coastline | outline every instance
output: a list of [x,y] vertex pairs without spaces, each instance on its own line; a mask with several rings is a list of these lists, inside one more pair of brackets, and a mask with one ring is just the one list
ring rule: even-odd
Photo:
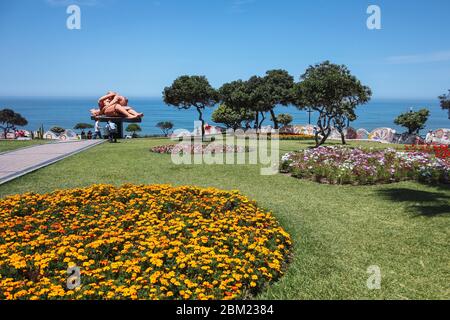
[[[90,97],[0,97],[0,108],[12,108],[23,115],[30,123],[22,129],[35,130],[43,124],[46,130],[53,126],[60,126],[70,130],[76,123],[83,122],[91,123],[89,109],[96,103],[96,98]],[[384,127],[392,128],[401,133],[404,129],[395,125],[393,121],[395,117],[413,107],[415,111],[425,106],[432,112],[426,128],[420,133],[424,134],[427,130],[434,130],[450,127],[447,111],[441,110],[438,99],[432,100],[396,99],[377,98],[366,104],[357,108],[358,119],[351,125],[356,129],[364,128],[369,131]],[[181,110],[165,105],[161,98],[131,97],[130,104],[145,115],[142,124],[142,135],[151,135],[161,133],[155,124],[161,121],[172,121],[177,129],[183,129],[192,130],[197,114],[196,110]],[[276,109],[276,113],[290,113],[294,118],[293,124],[303,125],[308,124],[308,112],[297,110],[294,106],[286,107],[281,106]],[[211,122],[213,108],[205,110],[205,121],[212,125],[221,125]],[[313,113],[311,119],[312,125],[316,121]],[[266,119],[263,125],[268,125],[272,123]]]

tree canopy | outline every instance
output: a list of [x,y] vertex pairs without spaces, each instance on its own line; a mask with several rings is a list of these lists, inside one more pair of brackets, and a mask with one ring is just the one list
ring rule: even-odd
[[448,112],[448,116],[450,120],[450,89],[448,93],[448,94],[441,95],[439,98],[441,107],[443,110],[447,110]]
[[168,121],[163,121],[158,123],[157,123],[156,127],[158,127],[163,133],[166,137],[169,135],[170,130],[172,130],[174,126],[174,125],[172,122]]
[[253,98],[248,81],[238,80],[229,83],[225,83],[219,90],[221,100],[223,104],[230,108],[234,110],[239,110],[243,109],[247,110],[251,110],[256,101],[251,99]]
[[14,130],[17,126],[25,126],[29,123],[28,122],[21,114],[17,113],[10,109],[7,108],[0,110],[0,127],[4,132],[5,139],[10,130]]
[[317,146],[323,145],[331,133],[333,122],[342,124],[341,131],[345,125],[340,120],[356,116],[354,112],[355,108],[359,105],[367,103],[370,99],[372,94],[370,88],[362,84],[356,77],[352,75],[349,69],[343,65],[337,65],[325,60],[325,62],[314,66],[310,66],[302,76],[300,82],[294,85],[293,94],[293,103],[300,109],[310,108],[319,113],[315,138]]
[[411,111],[402,114],[395,119],[394,124],[402,126],[408,129],[408,134],[419,134],[420,130],[424,129],[426,123],[429,117],[430,113],[429,109],[422,109],[416,112]]
[[196,108],[199,115],[199,120],[202,124],[201,133],[202,131],[202,139],[205,134],[203,114],[204,109],[208,107],[212,107],[219,102],[219,94],[209,83],[205,76],[189,76],[185,75],[176,79],[170,87],[166,87],[163,92],[163,99],[166,104],[174,106],[179,109],[189,109],[192,107]]
[[66,131],[64,128],[56,126],[55,126],[51,128],[50,131],[56,134],[61,134]]
[[273,121],[275,129],[278,129],[278,122],[274,112],[275,106],[280,105],[286,106],[292,103],[292,89],[294,85],[294,79],[287,71],[283,70],[272,70],[268,71],[263,79],[264,94],[262,97],[266,100],[261,103],[266,104],[267,108],[266,109],[270,112],[272,121]]
[[254,120],[254,112],[248,110],[243,108],[239,109],[235,109],[231,108],[224,104],[222,104],[212,113],[212,119],[214,122],[224,124],[227,128],[231,128],[235,130],[242,127],[242,123],[244,122],[248,123]]
[[132,123],[127,126],[125,130],[128,132],[136,133],[137,132],[141,132],[142,130],[140,126],[141,125],[135,124],[137,123]]
[[79,123],[74,126],[75,131],[76,130],[81,130],[94,128],[95,127],[91,124],[87,123]]
[[[239,80],[224,84],[219,90],[222,102],[230,108],[238,112],[243,109],[254,113],[255,125],[255,129],[259,129],[265,117],[265,113],[271,110],[270,99],[264,79],[257,76],[252,76],[249,80],[245,81]],[[262,118],[261,123],[259,119],[260,114]]]
[[224,84],[219,90],[222,102],[226,107],[231,109],[238,113],[242,110],[245,110],[250,113],[253,113],[253,118],[255,121],[255,128],[258,128],[258,117],[260,110],[259,102],[260,100],[260,91],[257,90],[261,82],[261,78],[255,76],[247,81],[239,80]]
[[283,125],[283,126],[287,126],[291,124],[293,120],[293,119],[292,115],[288,114],[279,114],[277,117],[277,122]]

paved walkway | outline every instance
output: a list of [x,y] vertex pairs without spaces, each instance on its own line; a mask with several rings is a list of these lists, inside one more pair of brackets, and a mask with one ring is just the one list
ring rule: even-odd
[[62,142],[52,143],[23,148],[0,154],[0,185],[17,178],[28,173],[49,165],[99,144],[104,142],[104,140],[82,140],[84,141]]

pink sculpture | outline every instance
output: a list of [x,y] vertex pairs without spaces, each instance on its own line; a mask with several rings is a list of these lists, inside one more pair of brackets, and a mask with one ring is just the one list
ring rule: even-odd
[[104,96],[99,99],[98,102],[99,109],[91,109],[91,114],[95,117],[103,116],[110,117],[118,117],[130,119],[135,119],[142,118],[145,114],[136,112],[132,107],[128,106],[128,99],[122,96],[115,92],[110,91]]

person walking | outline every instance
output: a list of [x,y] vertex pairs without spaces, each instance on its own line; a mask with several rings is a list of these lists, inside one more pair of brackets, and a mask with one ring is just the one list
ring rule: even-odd
[[109,133],[109,142],[112,143],[117,143],[117,127],[115,123],[109,120],[107,123],[106,127]]
[[93,139],[98,139],[96,138],[102,139],[101,128],[99,120],[96,120],[94,127],[94,132]]

